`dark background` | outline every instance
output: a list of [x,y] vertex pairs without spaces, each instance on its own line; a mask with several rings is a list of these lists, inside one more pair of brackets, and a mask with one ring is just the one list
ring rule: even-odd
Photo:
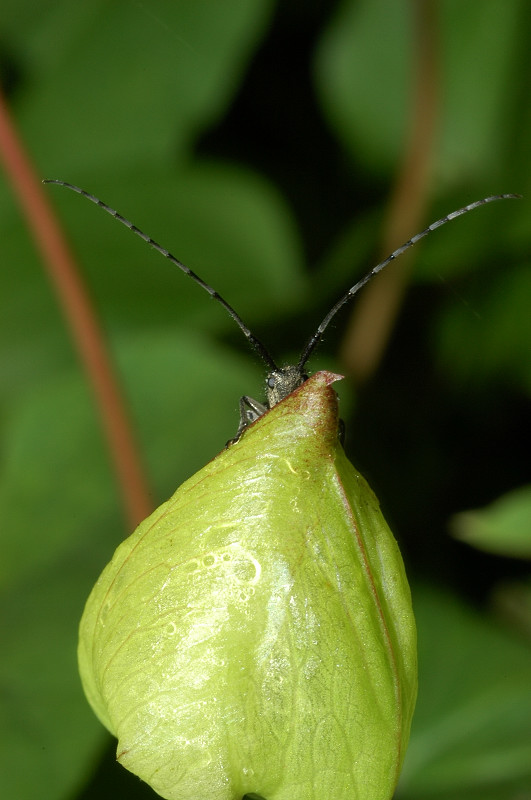
[[[292,361],[336,299],[378,260],[438,217],[489,193],[516,192],[531,197],[529,88],[531,13],[525,1],[419,2],[271,2],[261,0],[58,3],[4,2],[0,29],[0,62],[3,91],[39,177],[61,177],[97,194],[174,252],[224,295],[279,361]],[[457,529],[451,522],[460,511],[481,508],[530,482],[531,298],[529,200],[484,207],[434,233],[401,263],[390,265],[388,290],[371,285],[371,317],[390,326],[381,350],[363,367],[356,348],[370,353],[374,332],[357,314],[363,295],[333,322],[309,367],[337,369],[347,376],[339,390],[349,456],[373,486],[403,551],[419,622],[420,695],[399,796],[405,800],[527,800],[531,797],[530,606],[528,563],[531,510],[514,520],[515,547],[504,523],[482,539],[481,514]],[[13,193],[3,175],[0,179],[1,261],[0,409],[2,416],[2,623],[3,637],[0,791],[9,798],[149,798],[153,793],[114,763],[114,750],[80,693],[75,661],[77,622],[90,587],[127,529],[94,404],[68,331]],[[46,188],[76,252],[120,372],[145,457],[154,506],[218,452],[237,427],[237,399],[242,393],[260,397],[264,370],[229,317],[185,277],[85,200],[56,187]],[[476,547],[450,535],[454,531],[476,538]],[[385,305],[386,290],[395,301],[396,315]]]

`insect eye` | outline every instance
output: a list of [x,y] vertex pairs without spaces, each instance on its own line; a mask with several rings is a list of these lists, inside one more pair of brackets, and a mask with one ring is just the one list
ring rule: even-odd
[[268,387],[270,388],[274,388],[276,384],[276,380],[274,376],[268,376],[267,380],[266,381]]

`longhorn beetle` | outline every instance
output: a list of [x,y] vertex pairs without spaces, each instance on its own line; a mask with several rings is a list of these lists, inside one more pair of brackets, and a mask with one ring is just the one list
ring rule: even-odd
[[167,800],[308,800],[315,798],[391,800],[407,745],[417,690],[416,632],[409,588],[399,549],[371,490],[347,458],[338,437],[338,398],[331,385],[342,376],[323,370],[307,379],[304,367],[333,317],[366,282],[427,233],[478,206],[515,195],[490,196],[443,217],[393,252],[339,299],[307,342],[297,364],[280,368],[230,305],[190,269],[106,204],[75,186],[55,180],[98,204],[174,263],[226,308],[268,367],[265,405],[243,396],[237,440],[252,421],[248,432],[186,481],[120,545],[90,593],[80,625],[78,661],[86,696],[102,723],[118,738],[117,759]]

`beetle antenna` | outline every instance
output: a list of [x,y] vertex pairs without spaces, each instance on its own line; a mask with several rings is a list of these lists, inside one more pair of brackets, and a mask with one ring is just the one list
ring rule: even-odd
[[521,195],[515,194],[501,194],[487,197],[469,204],[445,216],[433,223],[392,252],[389,256],[374,267],[342,296],[327,314],[304,348],[298,363],[298,368],[301,372],[314,350],[321,340],[324,332],[333,318],[338,312],[360,289],[389,264],[420,240],[436,229],[456,218],[465,214],[479,207],[495,201],[507,199],[521,199]]
[[230,304],[216,291],[199,276],[171,253],[142,231],[138,227],[100,199],[79,187],[65,181],[57,179],[43,179],[44,184],[55,184],[71,190],[86,198],[104,210],[138,236],[163,256],[180,269],[213,298],[223,306],[239,327],[251,345],[257,352],[265,363],[273,370],[278,369],[270,354],[260,340],[253,334]]

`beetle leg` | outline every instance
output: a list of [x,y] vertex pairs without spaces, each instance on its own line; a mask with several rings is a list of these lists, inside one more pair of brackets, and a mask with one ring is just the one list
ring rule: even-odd
[[248,396],[244,396],[240,398],[239,406],[240,412],[240,428],[242,429],[253,422],[261,416],[268,410],[267,406],[259,402]]
[[245,429],[253,422],[261,416],[268,410],[267,406],[259,402],[248,396],[242,396],[239,401],[240,421],[235,437],[231,439],[227,442],[226,446],[233,444],[238,441]]

